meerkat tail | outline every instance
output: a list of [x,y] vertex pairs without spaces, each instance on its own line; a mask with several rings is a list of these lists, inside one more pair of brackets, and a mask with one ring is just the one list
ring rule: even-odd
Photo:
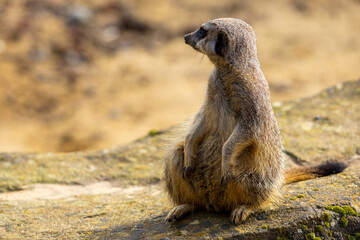
[[317,178],[318,177],[322,177],[342,172],[347,166],[345,163],[341,162],[326,162],[328,163],[323,163],[319,165],[299,167],[290,169],[285,172],[285,184],[288,184],[294,182],[300,181]]

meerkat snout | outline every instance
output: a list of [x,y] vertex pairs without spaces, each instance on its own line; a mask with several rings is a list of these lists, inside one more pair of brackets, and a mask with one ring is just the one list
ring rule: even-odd
[[190,34],[186,34],[184,37],[186,45],[187,44],[194,48],[195,50],[199,50],[198,49],[196,46],[200,39],[197,39],[195,35],[194,37],[194,33],[188,33]]
[[191,34],[186,34],[184,37],[185,43],[188,44],[189,44],[191,36],[189,35]]
[[199,29],[191,33],[184,35],[185,43],[193,47],[195,50],[200,51],[202,50],[201,46],[199,46],[202,41],[206,36],[208,31],[203,28],[204,27],[200,27]]
[[211,58],[212,57],[224,57],[224,51],[227,41],[225,33],[219,32],[215,25],[211,24],[205,24],[197,30],[184,36],[185,42],[196,50],[207,55]]

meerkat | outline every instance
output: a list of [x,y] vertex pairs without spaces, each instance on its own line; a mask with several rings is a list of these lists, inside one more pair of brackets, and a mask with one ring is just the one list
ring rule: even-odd
[[284,179],[284,159],[280,133],[270,100],[269,86],[261,70],[257,55],[256,40],[254,31],[250,25],[241,20],[229,18],[221,18],[209,21],[192,33],[185,35],[185,42],[197,51],[206,54],[215,67],[209,78],[204,102],[195,117],[186,135],[172,147],[165,159],[165,175],[166,189],[171,199],[177,206],[168,213],[166,220],[170,221],[182,218],[186,213],[201,209],[209,211],[224,211],[231,212],[230,220],[235,224],[243,222],[251,212],[280,198],[280,188],[287,178],[286,183],[330,174],[341,171],[344,165],[331,163],[311,168],[303,168],[288,172]]

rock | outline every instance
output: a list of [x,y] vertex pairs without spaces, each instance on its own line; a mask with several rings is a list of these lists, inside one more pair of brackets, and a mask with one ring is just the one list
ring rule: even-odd
[[90,20],[93,15],[90,9],[86,7],[81,5],[77,5],[77,6],[68,7],[66,11],[66,20],[68,24],[73,25],[85,24],[86,23]]
[[109,43],[114,41],[118,39],[120,34],[119,27],[115,25],[109,25],[111,26],[107,26],[102,29],[101,30],[100,34],[99,34],[101,41],[105,43]]
[[[100,151],[44,154],[6,153],[0,154],[0,211],[0,238],[11,239],[67,238],[74,239],[84,238],[89,239],[206,239],[318,239],[344,239],[359,236],[360,230],[359,208],[360,204],[360,127],[360,81],[343,83],[341,87],[330,88],[315,96],[294,102],[287,102],[274,107],[283,137],[289,166],[311,162],[317,163],[333,160],[346,161],[350,166],[342,173],[283,186],[283,197],[276,206],[259,210],[252,214],[244,224],[233,226],[229,220],[229,213],[195,212],[179,222],[168,223],[163,220],[171,206],[162,185],[164,146],[177,129],[172,129],[147,136],[129,145]],[[4,199],[5,194],[12,194],[14,190],[32,191],[30,186],[36,186],[41,183],[54,184],[80,184],[86,186],[86,195],[73,194],[63,198],[50,198],[27,199],[25,193],[23,199],[8,201]],[[88,184],[108,179],[115,188],[107,190],[107,194],[93,194],[88,192]]]

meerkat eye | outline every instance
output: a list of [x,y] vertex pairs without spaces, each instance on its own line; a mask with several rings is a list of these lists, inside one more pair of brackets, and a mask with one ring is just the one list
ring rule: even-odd
[[201,28],[197,31],[197,35],[199,39],[201,39],[205,37],[207,33],[207,32],[204,28],[200,27]]

